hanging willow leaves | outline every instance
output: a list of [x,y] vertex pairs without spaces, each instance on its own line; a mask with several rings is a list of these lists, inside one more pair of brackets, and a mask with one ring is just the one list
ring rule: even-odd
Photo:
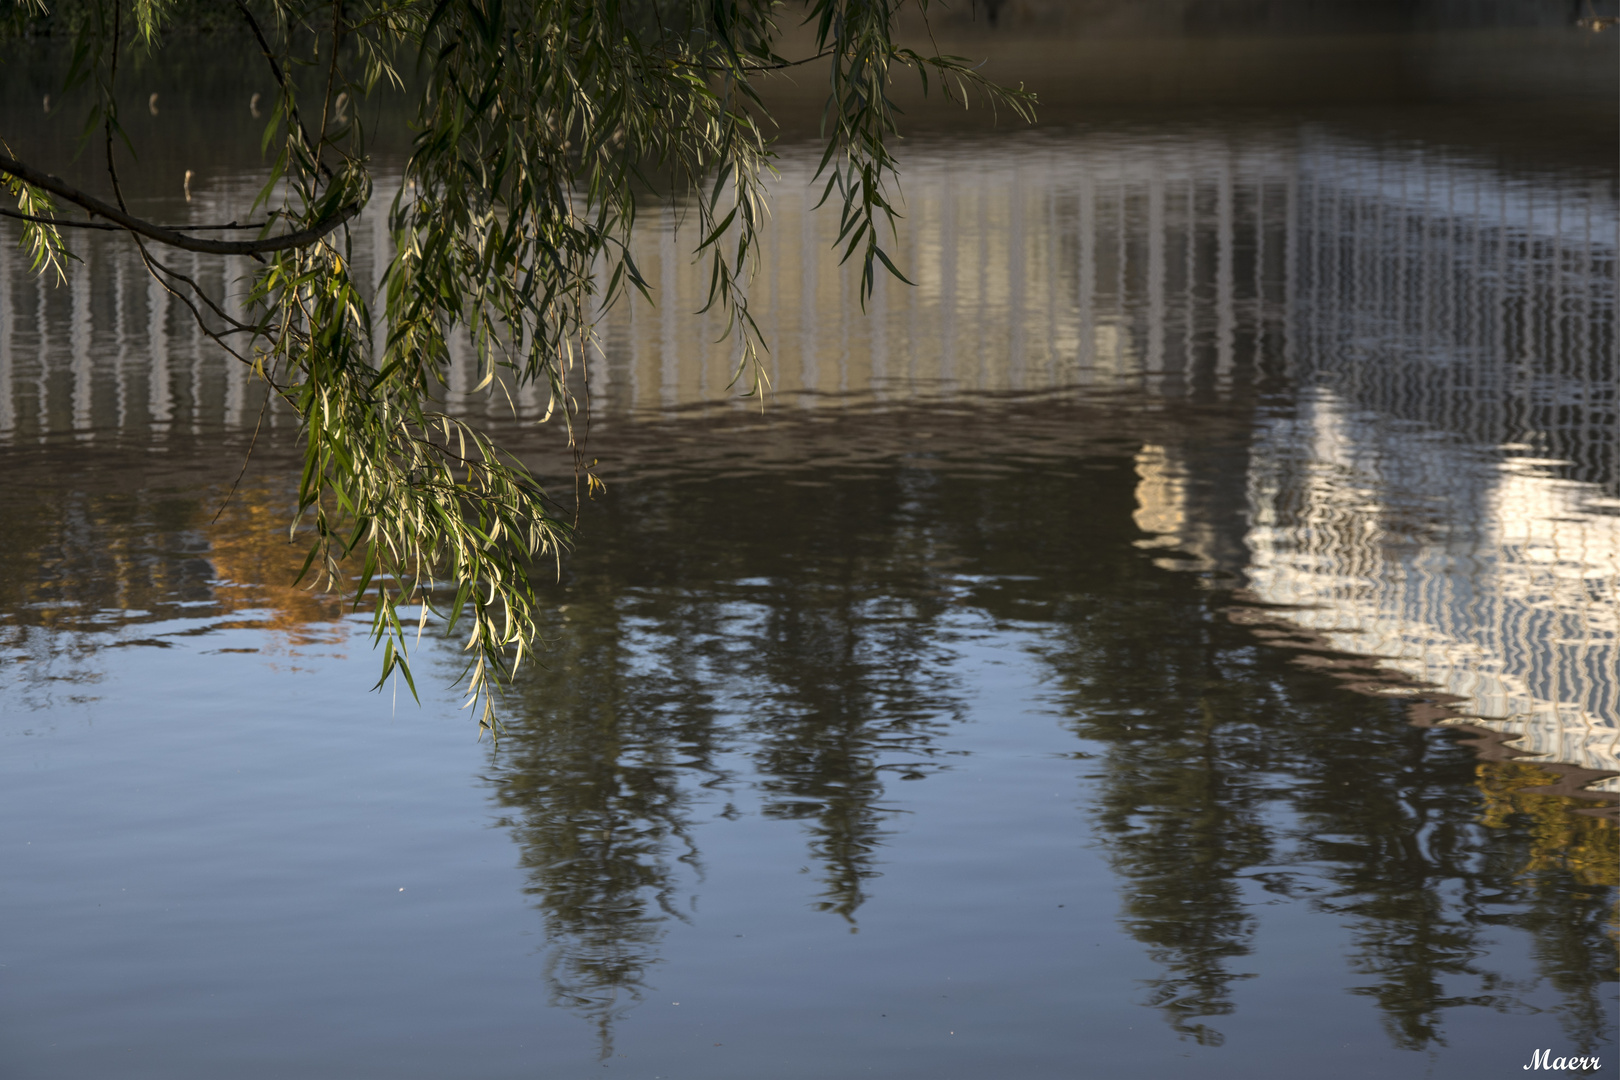
[[[897,43],[898,1],[818,0],[802,5],[749,0],[82,0],[50,10],[37,0],[17,0],[12,33],[46,21],[75,32],[73,80],[94,92],[86,130],[105,153],[109,188],[97,195],[47,175],[0,143],[0,168],[36,268],[61,273],[64,231],[84,227],[125,231],[153,275],[191,309],[216,343],[260,377],[301,419],[305,448],[296,535],[313,537],[303,576],[370,607],[386,679],[397,671],[416,690],[407,660],[412,634],[439,620],[467,646],[466,686],[484,727],[495,729],[494,694],[531,648],[536,628],[531,570],[566,547],[570,529],[528,471],[476,429],[434,408],[447,384],[452,335],[470,340],[485,382],[543,385],[571,445],[585,406],[580,388],[594,319],[630,290],[648,290],[627,245],[641,199],[654,189],[689,196],[709,285],[705,308],[723,314],[735,344],[738,391],[762,393],[761,339],[746,300],[773,157],[763,82],[804,63],[824,64],[828,86],[819,179],[840,217],[839,251],[860,266],[863,297],[880,270],[900,274],[882,244],[896,228],[894,79],[907,74],[965,104],[973,94],[1028,116],[1031,96],[987,83],[963,58],[920,53]],[[161,60],[164,40],[191,25],[240,26],[278,88],[267,114],[262,219],[223,238],[143,221],[128,212],[118,183],[117,158],[129,148],[116,110],[119,56],[139,47]],[[348,223],[374,195],[362,101],[381,93],[409,95],[413,137],[401,187],[386,210],[394,249],[379,289],[351,278]],[[170,248],[252,260],[246,313],[210,295],[166,261]],[[791,32],[810,43],[804,55],[781,55],[781,41]]]

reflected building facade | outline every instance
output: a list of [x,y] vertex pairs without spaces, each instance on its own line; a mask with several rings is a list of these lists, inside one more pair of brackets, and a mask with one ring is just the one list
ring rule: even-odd
[[[1594,769],[1620,769],[1620,381],[1615,342],[1616,205],[1613,175],[1513,171],[1462,153],[1350,138],[1321,128],[1198,129],[1147,136],[1125,129],[999,139],[979,152],[917,142],[905,158],[903,221],[893,252],[916,286],[881,278],[862,311],[857,268],[836,262],[836,216],[812,212],[814,159],[786,152],[750,298],[771,350],[763,362],[778,408],[822,410],[963,399],[1068,398],[1150,410],[1181,402],[1245,414],[1254,433],[1242,453],[1188,456],[1173,439],[1142,446],[1137,522],[1177,563],[1244,573],[1252,596],[1340,648],[1458,697],[1457,714],[1522,738],[1523,749]],[[0,436],[12,444],[251,428],[263,402],[258,386],[215,351],[115,239],[91,233],[65,288],[32,278],[14,246],[0,248]],[[637,297],[605,315],[589,376],[599,424],[734,413],[735,350],[717,316],[696,315],[708,284],[677,205],[651,214],[631,246],[658,304]],[[473,395],[478,366],[463,347],[449,373],[452,408],[502,414],[506,398]],[[380,214],[356,223],[353,260],[374,276],[390,250]],[[250,191],[222,183],[192,206],[195,214],[231,213]],[[538,421],[548,404],[534,386],[514,395],[521,417]],[[218,263],[191,268],[229,298],[241,291]]]
[[[1401,701],[1369,702],[1299,672],[1222,615],[1231,586],[1336,652],[1453,696],[1457,712],[1557,761],[1612,768],[1616,721],[1615,225],[1613,180],[1512,174],[1480,162],[1307,131],[1187,132],[1150,138],[1124,131],[995,142],[993,154],[922,145],[911,150],[897,259],[918,284],[881,283],[863,315],[853,272],[829,254],[835,222],[809,212],[809,161],[785,162],[752,302],[773,348],[766,362],[786,424],[749,432],[726,388],[735,355],[697,308],[705,281],[684,255],[678,208],[636,236],[634,251],[661,305],[637,301],[607,315],[591,380],[604,449],[642,444],[643,474],[614,480],[546,608],[549,661],[519,685],[486,781],[545,929],[552,1001],[589,1019],[608,1054],[617,1022],[650,988],[672,923],[692,916],[711,818],[757,813],[803,845],[802,903],[853,925],[876,893],[907,782],[951,768],[950,732],[976,716],[961,657],[984,627],[1016,628],[1038,659],[1055,716],[1076,735],[1093,833],[1122,890],[1121,922],[1156,964],[1144,998],[1186,1039],[1216,1046],[1259,942],[1261,903],[1296,901],[1348,928],[1349,990],[1373,1002],[1398,1047],[1434,1047],[1456,1008],[1524,1009],[1510,978],[1481,959],[1502,924],[1526,928],[1573,1045],[1598,1046],[1610,1031],[1612,828],[1525,793],[1533,768],[1488,761],[1406,724]],[[117,246],[92,235],[66,288],[41,288],[9,247],[0,266],[0,436],[12,447],[120,442],[199,455],[219,431],[242,446],[262,401]],[[10,515],[11,610],[34,613],[0,644],[23,653],[62,611],[188,605],[187,617],[306,632],[344,642],[339,604],[262,585],[298,555],[268,541],[290,506],[285,489],[247,486],[218,521],[199,500],[112,496]],[[492,411],[464,349],[450,375],[455,408]],[[355,262],[375,273],[388,237],[371,217],[355,229]],[[121,526],[162,543],[109,545]],[[524,390],[519,411],[537,421],[546,403]],[[73,581],[100,577],[117,587],[73,594]],[[234,212],[228,191],[195,213]],[[657,472],[680,439],[683,469]],[[772,449],[787,428],[809,446]],[[235,468],[206,477],[223,494]]]
[[1307,145],[1296,212],[1303,227],[1291,279],[1289,377],[1299,391],[1287,414],[1266,415],[1257,425],[1249,492],[1248,577],[1256,598],[1295,609],[1289,618],[1347,652],[1379,657],[1384,666],[1456,696],[1460,719],[1521,737],[1515,748],[1597,770],[1620,770],[1620,417],[1620,366],[1615,359],[1615,200],[1607,183],[1561,188],[1460,163],[1433,169],[1412,153],[1371,161],[1341,142],[1323,137]]

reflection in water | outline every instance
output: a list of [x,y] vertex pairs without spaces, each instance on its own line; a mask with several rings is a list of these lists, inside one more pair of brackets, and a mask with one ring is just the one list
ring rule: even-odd
[[[1362,407],[1441,425],[1489,445],[1540,440],[1537,450],[1573,460],[1587,482],[1615,483],[1613,329],[1616,215],[1612,176],[1501,173],[1460,153],[1351,140],[1306,128],[1200,126],[1183,129],[1098,131],[913,145],[905,161],[906,222],[894,252],[917,286],[885,282],[862,312],[852,270],[836,262],[836,219],[811,212],[813,160],[786,153],[751,302],[773,350],[766,363],[780,404],[828,397],[892,399],[934,394],[1131,387],[1177,396],[1249,387],[1260,373],[1353,382]],[[22,439],[185,424],[252,426],[259,403],[110,238],[87,236],[75,289],[44,288],[8,246],[0,249],[0,434]],[[651,214],[632,246],[659,306],[640,299],[609,314],[591,393],[601,416],[675,409],[725,400],[733,353],[716,322],[692,315],[707,293],[702,267],[681,256],[678,210]],[[354,225],[354,263],[362,279],[386,258],[389,241],[381,215],[365,215]],[[227,214],[253,192],[246,182],[221,182],[178,213]],[[505,398],[469,397],[477,375],[464,357],[450,380],[462,408],[505,412]],[[531,393],[516,402],[525,417],[543,416],[547,401]],[[209,262],[207,285],[224,290],[230,273]],[[377,205],[393,194],[380,180]]]
[[1341,145],[1325,141],[1311,150],[1310,172],[1335,179],[1304,188],[1297,211],[1324,238],[1298,255],[1291,374],[1305,390],[1293,410],[1260,423],[1251,482],[1250,583],[1258,600],[1297,609],[1289,618],[1347,652],[1381,657],[1385,666],[1459,696],[1455,711],[1468,721],[1521,737],[1519,749],[1598,770],[1620,770],[1620,378],[1615,339],[1615,216],[1607,184],[1575,197],[1468,168],[1437,174],[1362,160]]
[[[1006,141],[986,154],[959,147],[913,147],[906,161],[906,221],[895,251],[916,285],[883,282],[863,313],[851,268],[835,263],[836,221],[813,213],[812,162],[789,158],[773,201],[774,221],[751,302],[772,347],[767,369],[780,396],[807,406],[828,395],[886,400],[961,393],[1140,387],[1175,396],[1248,383],[1265,355],[1253,336],[1270,328],[1272,349],[1280,345],[1288,194],[1296,157],[1292,136],[1264,131],[1230,139],[1188,132],[1172,141],[1108,134]],[[644,302],[629,306],[609,323],[604,389],[613,409],[669,409],[717,398],[723,389],[728,350],[709,333],[682,333],[671,315],[702,303],[702,270],[677,258],[669,232],[646,231],[636,251],[660,295],[679,298],[654,311]]]
[[[113,463],[91,463],[20,453],[8,460],[4,541],[0,543],[0,657],[32,690],[37,708],[49,705],[54,688],[96,681],[95,653],[107,647],[166,648],[178,638],[233,627],[272,631],[264,649],[295,667],[302,652],[344,646],[349,636],[339,599],[292,585],[303,551],[287,541],[286,525],[296,498],[284,482],[249,481],[225,500],[236,465],[228,459],[217,469]],[[62,474],[73,469],[73,487],[62,487]],[[178,457],[196,453],[177,445]]]
[[[1596,770],[1620,770],[1620,514],[1620,379],[1614,343],[1616,215],[1612,177],[1507,174],[1454,153],[1356,142],[1315,129],[1107,133],[1004,139],[993,154],[921,145],[906,162],[907,221],[897,251],[917,287],[882,283],[863,314],[851,272],[832,258],[833,218],[810,213],[809,162],[789,155],[776,191],[753,306],[773,347],[768,363],[779,407],[969,393],[1140,391],[1167,398],[1221,396],[1238,402],[1260,387],[1278,404],[1257,427],[1249,475],[1251,530],[1215,552],[1211,520],[1166,490],[1143,494],[1175,523],[1144,527],[1214,565],[1248,572],[1258,600],[1301,609],[1297,621],[1347,652],[1384,657],[1398,670],[1463,698],[1456,713],[1524,738],[1524,749]],[[71,289],[51,290],[27,276],[18,254],[0,253],[0,438],[250,427],[261,401],[110,239],[92,233]],[[689,408],[725,397],[731,351],[697,309],[707,287],[700,267],[682,258],[669,210],[633,246],[662,306],[632,302],[607,319],[592,392],[601,418]],[[388,251],[380,215],[359,224],[354,253],[362,274]],[[461,362],[450,380],[461,408],[504,408],[504,398],[472,399],[473,367]],[[249,195],[243,185],[219,184],[192,212],[223,214]],[[522,414],[537,420],[546,405],[533,386],[517,396]],[[1177,463],[1142,466],[1172,479]]]
[[[497,753],[498,789],[548,925],[555,999],[592,1017],[610,1050],[611,1024],[625,1002],[639,1000],[664,919],[680,917],[681,878],[701,872],[690,809],[695,789],[713,795],[748,786],[763,818],[799,823],[820,880],[812,905],[854,923],[876,863],[886,818],[898,811],[885,801],[885,778],[921,779],[940,766],[936,737],[962,707],[950,673],[949,591],[933,576],[930,477],[884,472],[858,480],[813,478],[766,481],[776,506],[760,507],[762,477],[735,483],[637,488],[639,497],[609,499],[593,509],[590,537],[567,567],[560,605],[547,634],[559,644],[521,686],[523,703]],[[728,796],[722,817],[741,813]]]
[[[625,432],[625,463],[557,585],[547,664],[522,685],[487,778],[546,926],[552,1001],[589,1019],[610,1054],[617,1021],[652,988],[671,920],[689,917],[704,876],[705,822],[751,814],[796,825],[817,869],[801,900],[852,923],[877,897],[895,816],[910,810],[907,783],[974,760],[952,756],[959,725],[987,721],[963,659],[980,646],[1025,647],[1045,674],[1047,710],[1075,733],[1083,806],[1123,895],[1120,922],[1159,967],[1142,999],[1190,1041],[1219,1046],[1254,968],[1267,911],[1284,903],[1322,913],[1350,930],[1348,943],[1326,936],[1293,961],[1375,1004],[1396,1047],[1439,1048],[1457,1009],[1484,1008],[1517,1015],[1552,1002],[1572,1049],[1608,1046],[1616,851],[1610,822],[1569,814],[1568,801],[1524,792],[1544,778],[1524,764],[1483,762],[1445,734],[1408,725],[1403,703],[1343,693],[1226,617],[1234,579],[1153,539],[1174,515],[1142,512],[1144,486],[1172,493],[1219,534],[1243,536],[1249,433],[1227,409],[1125,410],[1031,403],[1002,411],[920,410],[714,428],[686,462],[671,455],[683,424]],[[249,487],[240,512],[209,525],[217,493],[179,489],[163,503],[43,491],[36,514],[6,519],[7,541],[27,521],[47,571],[63,520],[85,516],[80,548],[149,552],[76,570],[84,599],[106,610],[111,596],[241,619],[223,579],[229,566],[273,581],[278,558],[256,516],[277,513],[274,493]],[[11,625],[31,633],[30,612],[69,609],[45,589],[6,601]],[[319,627],[320,602],[265,592],[247,601]],[[1165,462],[1220,462],[1211,472],[1166,479]],[[1529,937],[1529,961],[1499,943],[1509,931]]]
[[[952,415],[887,414],[904,428],[885,457],[847,458],[873,424],[855,417],[828,428],[779,424],[772,435],[713,433],[715,455],[742,461],[745,446],[791,465],[751,465],[721,480],[705,465],[672,474],[657,450],[677,427],[648,438],[649,462],[616,482],[562,581],[554,661],[524,685],[521,718],[497,753],[497,787],[551,934],[556,998],[594,1018],[609,1048],[614,1017],[645,990],[667,921],[697,892],[704,819],[747,812],[799,821],[823,882],[812,904],[853,922],[884,859],[885,819],[906,807],[894,784],[948,766],[953,726],[973,716],[972,688],[955,675],[976,639],[1023,634],[1049,676],[1049,704],[1088,748],[1079,755],[1096,832],[1124,893],[1121,921],[1161,968],[1144,998],[1189,1040],[1219,1046],[1268,905],[1297,904],[1332,916],[1351,933],[1343,956],[1331,942],[1309,964],[1376,1004],[1394,1045],[1413,1050],[1445,1046],[1447,1015],[1466,1006],[1515,1013],[1552,989],[1570,1043],[1596,1051],[1610,1036],[1603,997],[1614,976],[1606,928],[1617,868],[1611,823],[1568,813],[1569,800],[1523,793],[1543,777],[1519,763],[1478,763],[1468,748],[1406,722],[1403,703],[1340,693],[1331,680],[1297,669],[1224,616],[1230,595],[1218,576],[1192,574],[1134,527],[1139,458],[1077,440],[1074,412],[1043,406],[985,425],[1004,431],[959,456],[943,451]],[[1143,431],[1166,458],[1233,461],[1245,452],[1230,425],[1191,414]],[[1502,967],[1495,942],[1505,926],[1534,935],[1534,964],[1526,971]],[[1201,497],[1210,514],[1241,531],[1242,487]],[[817,465],[820,446],[842,463]]]
[[[1101,626],[1059,629],[1060,645],[1047,651],[1079,735],[1106,744],[1096,820],[1126,891],[1126,923],[1165,968],[1149,996],[1177,1029],[1208,1045],[1222,1041],[1210,1020],[1232,1012],[1234,982],[1249,977],[1241,960],[1252,952],[1259,903],[1293,901],[1338,915],[1354,935],[1347,960],[1360,978],[1350,988],[1376,1001],[1394,1044],[1411,1050],[1444,1044],[1444,1015],[1459,1006],[1518,1010],[1527,984],[1505,979],[1489,964],[1494,925],[1539,926],[1549,933],[1537,948],[1538,973],[1565,994],[1561,1009],[1569,1039],[1593,1047],[1603,1038],[1602,991],[1613,974],[1606,965],[1581,968],[1575,957],[1609,955],[1607,900],[1616,879],[1612,827],[1594,820],[1568,828],[1589,838],[1584,854],[1600,861],[1549,858],[1545,842],[1501,844],[1502,836],[1483,837],[1469,756],[1403,723],[1399,707],[1266,678],[1268,664],[1209,611],[1179,626],[1155,625],[1155,609],[1144,603]],[[1503,776],[1493,764],[1481,770],[1497,787],[1484,823],[1499,828],[1510,820],[1511,789],[1537,782],[1535,777]],[[1568,810],[1549,801],[1518,805],[1560,819]],[[1322,770],[1324,746],[1345,751]]]
[[[1046,707],[1075,735],[1081,802],[1123,894],[1121,922],[1157,965],[1144,1000],[1187,1040],[1218,1046],[1260,968],[1267,910],[1287,904],[1347,927],[1348,939],[1312,941],[1296,963],[1372,1002],[1397,1047],[1432,1050],[1465,1007],[1518,1015],[1553,1001],[1572,1051],[1611,1046],[1613,823],[1570,812],[1577,800],[1526,791],[1547,781],[1537,764],[1480,760],[1454,737],[1407,723],[1412,696],[1516,736],[1546,761],[1616,768],[1616,495],[1613,178],[1510,174],[1446,152],[1350,141],[1315,129],[1205,129],[1053,135],[911,151],[901,255],[918,287],[883,284],[862,316],[849,273],[826,254],[833,222],[806,214],[805,162],[786,163],[755,297],[779,397],[763,421],[723,405],[730,353],[693,309],[702,283],[671,241],[674,213],[635,240],[662,307],[636,303],[609,318],[593,383],[609,496],[587,507],[547,631],[551,650],[516,692],[488,780],[547,930],[553,1001],[590,1019],[609,1054],[617,1020],[650,989],[676,919],[690,918],[703,879],[704,821],[752,815],[796,829],[808,853],[803,902],[853,926],[873,906],[914,781],[969,765],[954,743],[983,716],[966,660],[977,649],[1023,649],[1046,679]],[[329,601],[272,584],[291,577],[280,488],[250,480],[214,522],[234,461],[205,483],[63,481],[51,472],[110,441],[197,459],[190,433],[251,429],[260,402],[114,248],[86,239],[86,268],[67,290],[40,289],[8,248],[0,256],[0,439],[43,480],[18,486],[0,526],[5,659],[80,642],[75,680],[89,677],[102,629],[118,641],[242,622],[280,630],[289,650],[343,634]],[[375,265],[388,239],[373,218],[359,226],[355,262]],[[1287,627],[1259,635],[1233,616],[1233,596]],[[1398,699],[1343,693],[1335,676],[1409,689]],[[460,409],[479,409],[465,364],[452,379]],[[193,208],[212,215],[235,189],[217,184]],[[517,449],[544,461],[538,438],[517,434]],[[1501,942],[1526,934],[1529,960]]]
[[1523,794],[1525,790],[1548,784],[1555,778],[1526,762],[1489,762],[1478,765],[1479,787],[1486,799],[1480,823],[1513,839],[1496,858],[1520,882],[1529,882],[1538,903],[1516,921],[1538,935],[1534,953],[1538,972],[1563,995],[1557,1007],[1561,1024],[1575,1038],[1580,1033],[1601,1031],[1605,1022],[1612,1022],[1612,1006],[1604,1001],[1582,958],[1606,950],[1611,957],[1620,941],[1620,923],[1611,907],[1607,914],[1595,906],[1572,905],[1560,895],[1560,884],[1572,882],[1589,895],[1600,896],[1620,886],[1614,828],[1586,814],[1572,813],[1576,799]]
[[[684,781],[697,776],[709,783],[724,782],[712,764],[718,735],[702,686],[645,662],[637,634],[596,617],[578,600],[564,611],[548,666],[571,677],[547,679],[535,687],[536,710],[517,710],[493,776],[504,825],[512,829],[536,904],[544,914],[550,953],[547,970],[554,1003],[588,1016],[598,1028],[603,1058],[612,1052],[612,1023],[641,996],[665,918],[678,918],[679,869],[698,870]],[[550,716],[567,717],[566,723],[544,722]]]
[[[1340,651],[1379,657],[1385,667],[1458,696],[1456,710],[1470,722],[1524,736],[1517,748],[1596,770],[1620,770],[1620,521],[1596,486],[1559,478],[1540,461],[1488,453],[1426,425],[1381,423],[1325,390],[1288,416],[1261,424],[1259,466],[1251,473],[1250,583],[1259,601],[1289,607],[1289,621],[1317,632]],[[1618,791],[1612,778],[1600,786]]]

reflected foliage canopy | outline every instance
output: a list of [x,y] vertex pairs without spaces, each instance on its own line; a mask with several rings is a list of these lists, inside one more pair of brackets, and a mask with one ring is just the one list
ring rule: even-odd
[[[811,63],[827,78],[819,181],[842,222],[838,244],[870,293],[876,273],[896,270],[882,244],[894,226],[894,79],[907,73],[965,103],[975,95],[1027,115],[1031,96],[984,82],[965,59],[915,52],[895,39],[899,0],[813,0],[803,7],[766,0],[94,0],[18,0],[8,32],[71,31],[76,44],[71,79],[92,96],[84,137],[106,161],[104,190],[84,191],[32,165],[10,145],[0,145],[0,167],[38,271],[61,275],[74,228],[119,229],[138,247],[148,271],[189,308],[213,340],[262,379],[302,420],[306,441],[298,514],[312,541],[304,572],[371,605],[386,678],[397,668],[409,681],[406,623],[441,616],[466,639],[468,688],[485,725],[495,724],[490,692],[525,657],[537,628],[529,565],[569,542],[569,522],[530,474],[482,432],[435,408],[456,334],[470,338],[486,385],[543,384],[571,444],[586,407],[582,371],[596,317],[619,297],[646,286],[626,243],[641,192],[662,191],[685,201],[709,275],[706,307],[724,315],[737,346],[737,384],[762,391],[758,333],[746,300],[773,154],[764,81]],[[236,25],[255,44],[277,89],[263,135],[267,164],[253,222],[181,227],[144,220],[126,203],[117,170],[135,149],[120,123],[119,63],[135,49],[161,57],[165,41],[191,27]],[[365,97],[390,90],[411,104],[381,115],[408,119],[410,151],[400,186],[386,207],[394,248],[380,284],[352,277],[346,225],[374,200]],[[249,286],[245,309],[209,294],[171,261],[175,250],[241,260]],[[582,456],[575,467],[595,486]]]
[[[698,894],[707,821],[750,811],[796,828],[806,849],[807,904],[853,923],[881,894],[908,785],[953,765],[952,729],[979,718],[959,659],[989,628],[1016,633],[1034,654],[1054,717],[1077,736],[1076,761],[1097,844],[1117,876],[1121,924],[1159,968],[1142,997],[1187,1041],[1217,1047],[1251,977],[1267,909],[1297,904],[1346,928],[1321,976],[1373,1004],[1393,1046],[1418,1052],[1446,1045],[1448,1019],[1473,1008],[1516,1014],[1549,996],[1572,1045],[1594,1053],[1606,1037],[1605,1001],[1613,981],[1613,825],[1571,813],[1573,800],[1521,792],[1548,778],[1530,766],[1481,761],[1448,734],[1411,725],[1400,702],[1357,695],[1258,642],[1225,614],[1232,595],[1192,573],[1163,570],[1134,541],[1130,458],[1008,467],[992,484],[933,462],[806,470],[791,483],[708,478],[616,484],[600,506],[601,542],[584,546],[557,586],[567,606],[548,615],[549,662],[526,676],[492,781],[547,925],[556,998],[596,1021],[609,1044],[613,1017],[642,994],[669,921]],[[1531,944],[1529,964],[1502,963],[1497,946],[1519,933]]]

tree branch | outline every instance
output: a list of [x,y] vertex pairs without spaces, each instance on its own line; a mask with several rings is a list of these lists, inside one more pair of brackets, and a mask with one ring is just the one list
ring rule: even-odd
[[76,189],[64,181],[4,155],[0,155],[0,174],[7,174],[76,204],[96,216],[104,218],[124,230],[170,246],[201,253],[224,255],[254,255],[303,247],[316,242],[359,213],[361,208],[357,203],[341,208],[338,212],[306,229],[278,236],[248,241],[226,241],[195,238],[175,230],[143,221],[102,200]]
[[[0,216],[62,228],[74,228],[115,231],[128,231],[124,226],[110,223],[72,220],[58,217],[31,214],[0,208]],[[156,227],[173,231],[183,230],[190,231],[238,230],[247,231],[258,231],[272,223],[268,219],[263,222],[242,224],[236,222],[214,225],[165,225]]]
[[683,67],[719,73],[733,73],[740,70],[748,73],[777,71],[804,65],[833,56],[837,50],[828,49],[798,60],[786,60],[770,63],[745,58],[739,67],[713,64],[683,59],[676,57],[668,58],[670,63]]
[[308,130],[304,127],[296,106],[296,100],[280,66],[258,23],[242,0],[235,0],[237,7],[248,24],[268,64],[288,106],[288,118],[301,134],[305,147],[311,150],[320,171],[330,179],[332,175],[331,171],[320,158],[319,148],[312,144]]

